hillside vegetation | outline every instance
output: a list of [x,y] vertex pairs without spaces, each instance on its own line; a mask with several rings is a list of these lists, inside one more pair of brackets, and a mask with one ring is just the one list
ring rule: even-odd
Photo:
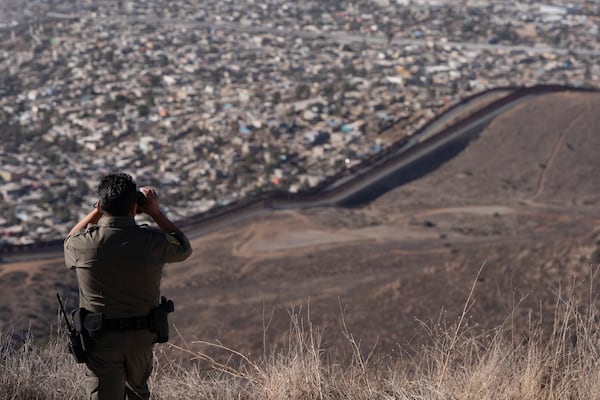
[[[461,316],[453,325],[441,321],[423,324],[423,333],[431,338],[430,344],[403,352],[401,356],[385,357],[361,348],[360,342],[342,325],[351,356],[340,363],[334,351],[326,350],[321,342],[321,332],[299,314],[290,313],[291,320],[288,346],[280,351],[254,359],[217,343],[193,342],[185,346],[165,345],[157,347],[157,360],[152,378],[153,399],[383,399],[495,399],[597,399],[600,392],[598,365],[600,361],[600,343],[597,332],[597,313],[595,307],[582,307],[573,300],[573,292],[566,296],[557,295],[553,330],[544,332],[540,321],[532,320],[528,331],[517,334],[511,324],[511,313],[503,324],[492,331],[482,332],[468,322],[468,314],[474,302],[474,284]],[[53,337],[45,346],[35,345],[31,337],[19,348],[13,347],[5,334],[0,337],[0,345],[3,349],[0,361],[0,399],[79,399],[83,394],[84,367],[76,364],[67,353],[61,337]],[[228,361],[222,364],[200,350],[209,346],[229,355]],[[198,361],[189,366],[189,359]]]

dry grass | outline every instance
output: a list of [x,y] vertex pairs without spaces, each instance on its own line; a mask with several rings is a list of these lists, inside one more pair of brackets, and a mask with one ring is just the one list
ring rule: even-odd
[[[290,338],[287,349],[253,360],[218,343],[194,342],[185,347],[159,346],[156,351],[175,350],[182,356],[201,361],[193,368],[160,354],[152,379],[153,399],[254,399],[258,400],[293,399],[354,399],[358,400],[425,399],[498,400],[569,399],[596,400],[600,398],[600,339],[597,331],[598,319],[591,297],[584,310],[572,299],[573,292],[564,297],[558,293],[552,331],[544,332],[539,321],[532,321],[523,334],[518,336],[509,316],[505,324],[490,332],[481,332],[469,324],[466,317],[473,302],[474,289],[466,302],[463,314],[456,323],[448,325],[440,321],[423,325],[424,332],[430,336],[431,344],[406,352],[402,359],[382,361],[363,352],[358,343],[344,327],[345,334],[353,354],[349,361],[337,362],[332,354],[321,347],[321,332],[297,313],[291,313]],[[84,367],[74,363],[65,351],[63,341],[56,337],[44,346],[34,346],[30,337],[20,348],[11,347],[9,337],[0,335],[0,399],[73,399],[82,397]],[[218,362],[205,353],[210,349],[231,355],[227,362]]]
[[66,347],[62,340],[55,337],[50,339],[49,343],[43,346],[35,345],[31,335],[26,338],[21,346],[15,347],[13,339],[9,333],[0,334],[0,399],[81,399],[81,383],[85,372],[80,369],[66,352]]

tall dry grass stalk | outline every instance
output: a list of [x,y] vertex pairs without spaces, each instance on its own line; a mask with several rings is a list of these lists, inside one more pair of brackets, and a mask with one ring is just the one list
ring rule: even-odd
[[0,333],[0,399],[81,399],[81,384],[84,375],[83,370],[76,367],[70,355],[66,353],[64,343],[57,336],[52,337],[46,345],[35,345],[32,335],[27,335],[21,345],[15,346],[12,336],[9,332]]
[[[419,399],[502,400],[550,400],[569,399],[600,400],[600,341],[595,300],[592,296],[583,308],[575,300],[574,292],[557,294],[553,330],[545,332],[540,321],[532,320],[522,336],[517,335],[510,315],[505,324],[491,331],[482,332],[468,323],[467,315],[475,298],[475,283],[461,316],[453,325],[440,321],[422,325],[431,342],[392,362],[364,355],[359,343],[348,331],[342,318],[342,329],[353,352],[349,362],[341,362],[321,346],[322,332],[311,324],[309,315],[304,319],[299,312],[290,312],[289,341],[286,348],[254,360],[220,343],[194,342],[181,346],[157,346],[157,352],[165,353],[158,357],[151,383],[154,399],[265,400],[294,399],[415,400]],[[74,399],[83,397],[82,380],[85,368],[74,363],[66,352],[62,339],[55,337],[45,346],[35,346],[29,337],[21,347],[13,347],[8,336],[0,336],[0,399]],[[168,355],[166,350],[175,351],[188,358],[202,360],[202,366],[188,367]],[[219,362],[207,355],[209,349],[229,354],[228,362]]]

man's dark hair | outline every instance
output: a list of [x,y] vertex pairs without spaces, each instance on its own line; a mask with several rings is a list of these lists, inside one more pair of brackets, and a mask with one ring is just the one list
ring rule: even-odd
[[112,216],[125,216],[129,214],[132,206],[136,201],[137,188],[135,180],[129,174],[121,173],[116,174],[110,174],[102,178],[98,187],[98,192],[100,204],[103,211]]

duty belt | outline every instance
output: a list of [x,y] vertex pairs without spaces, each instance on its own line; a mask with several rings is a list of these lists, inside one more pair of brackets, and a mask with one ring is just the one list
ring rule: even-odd
[[149,316],[145,316],[141,317],[131,317],[125,318],[107,319],[103,319],[102,324],[103,330],[106,332],[115,332],[133,330],[140,330],[149,329],[150,325]]

